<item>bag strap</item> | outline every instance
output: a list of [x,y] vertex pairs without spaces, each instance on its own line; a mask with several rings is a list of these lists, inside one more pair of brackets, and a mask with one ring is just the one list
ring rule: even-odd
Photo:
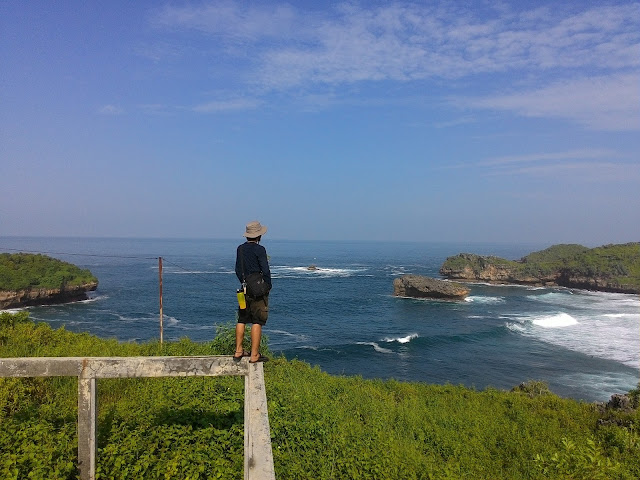
[[239,249],[240,253],[241,268],[242,274],[242,283],[243,287],[246,287],[245,271],[244,266],[244,260],[243,245],[240,245]]

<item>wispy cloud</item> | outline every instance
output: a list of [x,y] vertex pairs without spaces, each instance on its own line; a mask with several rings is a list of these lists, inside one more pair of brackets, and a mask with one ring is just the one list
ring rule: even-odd
[[124,111],[120,106],[108,104],[108,105],[101,106],[98,110],[98,113],[102,115],[119,115],[124,113]]
[[491,166],[496,166],[512,164],[551,162],[556,162],[568,160],[585,159],[596,159],[620,157],[620,154],[612,150],[606,149],[581,149],[563,152],[541,153],[521,155],[505,156],[491,158],[480,162],[476,165]]
[[221,41],[232,42],[260,42],[268,38],[285,38],[293,34],[299,35],[301,30],[300,22],[305,15],[296,11],[290,5],[266,5],[250,4],[244,5],[237,2],[227,0],[202,4],[195,6],[189,5],[180,7],[168,6],[156,12],[151,21],[155,26],[164,28],[196,30],[219,37]]
[[[232,65],[242,58],[243,68],[238,70],[238,82],[254,92],[303,91],[302,95],[325,95],[339,88],[364,83],[396,82],[401,83],[432,81],[456,83],[480,75],[497,75],[503,85],[515,77],[528,79],[529,90],[467,100],[470,107],[510,111],[526,116],[563,118],[595,129],[633,130],[638,128],[638,82],[640,78],[640,3],[583,7],[579,4],[517,11],[499,2],[487,11],[454,3],[441,5],[398,2],[374,6],[364,3],[344,3],[327,10],[303,9],[286,4],[264,5],[222,1],[212,3],[163,8],[157,11],[151,22],[158,28],[174,31],[196,32],[208,39],[216,56],[211,60],[218,66],[225,61]],[[175,52],[164,44],[160,50],[149,50],[155,59],[165,50]],[[218,109],[214,103],[195,108],[199,111]],[[570,79],[549,85],[549,79]]]
[[211,113],[235,111],[256,109],[262,102],[256,99],[244,98],[238,98],[240,99],[218,100],[205,103],[196,106],[191,110],[202,113]]
[[[555,179],[571,178],[584,180],[592,182],[633,181],[640,179],[640,172],[634,164],[628,162],[626,156],[616,151],[608,149],[581,149],[567,151],[496,157],[477,162],[472,166],[482,169],[484,176],[522,176]],[[467,167],[471,165],[467,164],[457,167]]]
[[275,88],[286,88],[309,82],[334,84],[390,79],[403,81],[435,77],[454,78],[481,73],[524,69],[582,67],[626,68],[640,65],[638,53],[640,10],[639,4],[597,7],[577,12],[541,9],[517,13],[502,11],[482,18],[472,11],[456,6],[448,8],[404,3],[394,3],[379,7],[354,4],[341,4],[331,12],[320,13],[300,10],[287,5],[275,6],[243,5],[233,2],[219,2],[208,5],[164,8],[154,18],[154,24],[166,28],[196,30],[215,37],[216,41],[231,43],[240,41],[251,46],[259,56],[261,82]]
[[474,108],[510,111],[528,117],[553,117],[571,120],[593,129],[604,130],[640,130],[640,74],[618,74],[616,75],[577,79],[561,82],[542,88],[509,94],[469,99],[457,99],[454,103]]
[[465,116],[446,121],[435,122],[431,125],[436,128],[448,128],[467,124],[476,122],[476,119],[472,116]]
[[496,169],[486,171],[484,175],[493,176],[522,176],[564,181],[568,180],[573,181],[587,181],[591,183],[634,182],[639,180],[640,176],[634,168],[627,164],[611,162],[574,162],[564,163],[520,166],[512,168]]

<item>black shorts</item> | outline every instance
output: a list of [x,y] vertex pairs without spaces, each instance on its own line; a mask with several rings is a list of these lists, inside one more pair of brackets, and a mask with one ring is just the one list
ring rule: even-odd
[[263,326],[267,323],[269,309],[268,304],[268,294],[262,297],[254,298],[246,296],[247,308],[243,310],[238,309],[238,323],[242,323],[247,324],[247,323],[258,324]]

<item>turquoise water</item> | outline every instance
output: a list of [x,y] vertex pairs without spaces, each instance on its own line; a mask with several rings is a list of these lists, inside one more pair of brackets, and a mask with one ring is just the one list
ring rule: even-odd
[[[637,296],[578,291],[558,288],[531,288],[519,286],[472,285],[468,301],[457,303],[393,298],[392,279],[406,273],[435,276],[445,257],[462,252],[497,255],[514,260],[548,245],[517,245],[347,242],[304,242],[265,240],[275,285],[270,297],[270,316],[265,330],[272,351],[313,363],[329,373],[425,382],[462,384],[480,389],[488,387],[508,389],[527,379],[544,380],[556,394],[591,401],[606,401],[612,393],[626,392],[637,385],[640,373],[640,301]],[[73,331],[86,331],[102,337],[138,342],[159,337],[158,259],[163,256],[164,339],[173,341],[185,336],[200,342],[213,338],[216,325],[234,323],[237,281],[233,270],[237,240],[103,239],[74,238],[0,238],[0,251],[48,252],[53,256],[90,269],[101,281],[90,300],[73,304],[30,308],[31,318]],[[308,271],[308,265],[316,265],[318,270]]]

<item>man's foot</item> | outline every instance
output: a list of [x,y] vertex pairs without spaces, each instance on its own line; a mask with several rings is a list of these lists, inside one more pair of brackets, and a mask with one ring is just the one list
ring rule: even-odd
[[255,358],[253,357],[250,358],[249,363],[267,362],[269,360],[268,357],[264,356],[260,354],[259,356]]
[[250,352],[244,351],[244,350],[240,352],[236,351],[233,357],[234,362],[235,361],[239,361],[245,356],[250,356]]

